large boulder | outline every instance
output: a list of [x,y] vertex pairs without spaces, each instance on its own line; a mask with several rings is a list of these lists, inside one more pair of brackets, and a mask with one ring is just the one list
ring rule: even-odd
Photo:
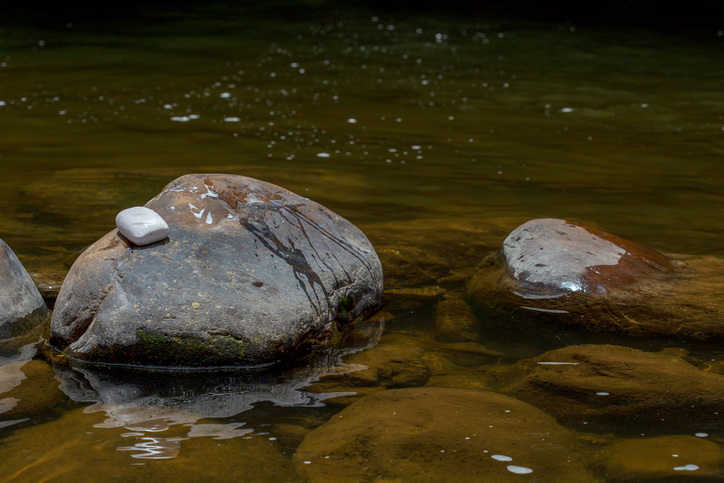
[[42,296],[34,283],[14,253],[4,241],[0,240],[0,339],[5,339],[22,334],[48,317],[49,313]]
[[306,436],[293,458],[299,473],[308,481],[408,481],[431,482],[445,481],[468,482],[491,481],[499,482],[538,481],[597,481],[587,468],[586,457],[575,433],[557,424],[554,419],[532,406],[504,395],[486,391],[428,387],[382,391],[359,400]]
[[488,318],[510,323],[512,317],[518,325],[530,322],[533,329],[542,323],[582,327],[593,332],[613,332],[642,336],[672,336],[689,339],[710,339],[724,336],[724,306],[719,302],[724,295],[724,261],[710,257],[692,257],[668,255],[597,229],[559,219],[538,219],[524,223],[508,235],[499,252],[485,259],[466,286],[470,303]]
[[364,234],[345,219],[318,204],[272,184],[236,175],[186,175],[168,184],[161,193],[146,204],[166,221],[170,229],[168,238],[144,247],[136,246],[114,230],[97,241],[81,255],[70,270],[57,299],[51,327],[51,343],[74,359],[136,365],[189,366],[256,365],[294,358],[339,337],[355,318],[371,313],[380,306],[384,281],[378,256]]

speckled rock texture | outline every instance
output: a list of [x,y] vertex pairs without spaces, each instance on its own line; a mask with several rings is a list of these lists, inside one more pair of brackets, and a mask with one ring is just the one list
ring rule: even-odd
[[12,250],[4,241],[0,240],[0,339],[5,339],[19,335],[46,319],[49,313],[44,301],[35,284]]
[[114,229],[87,249],[71,268],[57,299],[51,327],[51,343],[71,357],[82,360],[136,365],[191,366],[262,365],[296,357],[336,339],[356,317],[369,314],[380,306],[383,289],[383,274],[376,252],[364,234],[345,219],[318,204],[269,183],[233,174],[186,175],[168,184],[161,193],[146,204],[164,218],[170,227],[167,239],[141,248],[127,241]]
[[724,337],[724,261],[716,258],[663,254],[644,246],[594,228],[559,219],[536,219],[523,224],[509,234],[498,253],[490,256],[483,261],[467,284],[468,300],[478,312],[513,325],[530,324],[534,330],[536,325],[554,324],[582,327],[591,332],[615,332],[628,335],[647,336],[670,336],[686,339],[708,339]]

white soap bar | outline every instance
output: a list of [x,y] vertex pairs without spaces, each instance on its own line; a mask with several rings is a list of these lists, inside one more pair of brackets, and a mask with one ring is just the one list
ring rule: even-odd
[[154,243],[167,237],[169,232],[169,227],[162,217],[152,210],[145,207],[134,207],[121,211],[116,218],[116,224],[119,231],[128,239],[137,245],[142,246]]

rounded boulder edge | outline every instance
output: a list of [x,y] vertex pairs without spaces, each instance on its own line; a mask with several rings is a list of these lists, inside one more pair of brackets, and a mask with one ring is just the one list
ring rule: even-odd
[[225,174],[192,174],[175,179],[145,205],[160,215],[169,226],[169,237],[144,247],[135,245],[114,229],[89,247],[73,265],[59,293],[51,325],[50,343],[68,356],[82,361],[147,366],[204,367],[264,365],[295,358],[337,342],[358,318],[371,314],[381,305],[383,286],[382,268],[374,248],[364,234],[350,222],[321,205],[272,184],[247,177]]

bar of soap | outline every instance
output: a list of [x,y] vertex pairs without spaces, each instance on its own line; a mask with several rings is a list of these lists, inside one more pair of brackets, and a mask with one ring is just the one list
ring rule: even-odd
[[168,236],[169,228],[163,218],[154,211],[145,207],[134,207],[121,211],[116,218],[116,224],[118,229],[124,236],[135,244],[141,246],[148,245],[164,239]]

